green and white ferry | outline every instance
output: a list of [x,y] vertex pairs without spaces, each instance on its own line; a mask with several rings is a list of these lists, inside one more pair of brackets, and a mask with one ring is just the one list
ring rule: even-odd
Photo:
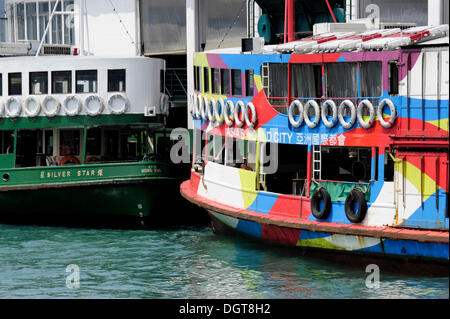
[[69,220],[71,225],[81,222],[121,223],[152,226],[166,221],[167,211],[171,211],[171,221],[178,201],[164,202],[164,194],[173,193],[180,181],[179,168],[170,165],[169,155],[172,143],[164,125],[170,109],[164,83],[165,60],[142,57],[103,57],[70,55],[66,56],[25,56],[0,58],[0,219],[8,221],[32,222]]

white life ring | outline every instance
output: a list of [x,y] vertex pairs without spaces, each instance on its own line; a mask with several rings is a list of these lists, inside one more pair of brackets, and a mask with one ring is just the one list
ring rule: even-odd
[[[218,98],[217,102],[214,105],[214,110],[216,121],[220,124],[222,124],[224,121],[224,114],[225,104],[223,99],[222,98]],[[219,104],[220,106],[220,112],[219,109]]]
[[22,108],[22,103],[19,98],[15,97],[11,97],[6,101],[5,106],[5,111],[7,116],[11,118],[15,118],[19,116],[21,114]]
[[40,113],[41,109],[41,104],[36,97],[32,96],[28,96],[24,102],[23,109],[28,117],[35,117]]
[[[295,100],[290,104],[288,113],[289,119],[290,124],[294,127],[296,128],[300,126],[303,122],[304,116],[304,109],[302,104],[299,100]],[[294,115],[294,108],[296,107],[299,113],[299,118],[296,122]]]
[[160,103],[161,113],[167,116],[169,115],[169,98],[166,94],[162,94],[160,101]]
[[2,116],[4,112],[4,103],[2,99],[0,99],[0,116]]
[[102,112],[104,108],[104,103],[102,99],[98,96],[94,95],[90,95],[85,99],[84,104],[84,108],[87,114],[91,116],[96,116],[102,113]]
[[193,119],[197,118],[196,117],[196,100],[195,95],[196,94],[192,93],[190,95],[190,103],[191,101],[190,105],[192,105],[192,108],[190,112]]
[[234,111],[234,120],[236,124],[238,127],[242,127],[244,123],[245,119],[245,115],[246,109],[244,102],[241,100],[240,100],[236,103]]
[[[253,128],[256,124],[257,120],[257,116],[256,109],[253,103],[251,102],[249,102],[246,107],[245,110],[245,122],[248,127]],[[252,113],[251,118],[249,118],[249,114],[248,116],[249,111]]]
[[[332,100],[326,100],[322,105],[321,115],[322,121],[327,128],[331,128],[335,126],[337,122],[338,113],[336,105],[334,101]],[[332,118],[329,122],[326,111],[330,107],[332,111]]]
[[[318,124],[320,120],[320,110],[319,106],[316,101],[312,100],[310,100],[305,104],[304,108],[303,113],[304,111],[304,120],[308,127],[313,128],[315,128]],[[309,108],[312,106],[314,108],[315,116],[315,117],[314,121],[311,121],[308,115]]]
[[193,93],[193,107],[192,114],[194,119],[198,119],[200,118],[200,114],[198,104],[199,106],[199,101],[198,96]]
[[[338,115],[339,121],[342,126],[347,129],[351,128],[355,123],[356,115],[356,109],[352,101],[348,100],[344,100],[340,105],[338,111]],[[347,123],[344,117],[344,113],[345,107],[349,107],[351,111],[351,117],[349,121]]]
[[201,117],[203,120],[207,120],[208,119],[207,114],[207,109],[209,105],[209,102],[205,95],[204,97],[200,96],[201,101],[202,103],[200,105],[201,113]]
[[127,97],[123,94],[119,93],[113,94],[115,95],[110,96],[107,103],[107,107],[109,111],[113,114],[117,114],[119,115],[124,113],[128,110],[129,106],[129,101]]
[[233,125],[234,121],[234,111],[235,107],[233,102],[231,101],[233,100],[228,100],[226,104],[225,105],[223,113],[224,119],[226,123],[226,125],[230,127]]
[[[374,108],[372,104],[369,100],[365,99],[359,103],[357,110],[357,118],[360,125],[362,127],[367,129],[373,126],[374,121],[375,117],[375,112]],[[370,113],[368,122],[364,121],[362,114],[362,111],[365,107],[369,109],[369,113]]]
[[70,116],[74,116],[78,115],[81,111],[82,107],[82,104],[80,100],[77,96],[73,95],[66,97],[64,101],[63,102],[63,109],[66,115]]
[[[391,128],[394,123],[396,119],[397,114],[396,111],[395,106],[391,100],[387,99],[383,99],[379,105],[377,109],[377,115],[381,125],[385,128]],[[391,113],[390,118],[388,122],[385,121],[383,117],[383,110],[386,105],[388,105]]]
[[57,115],[58,114],[60,110],[61,104],[55,97],[48,95],[44,98],[44,99],[42,103],[42,109],[45,115],[49,117],[53,117]]
[[207,116],[209,120],[209,121],[213,122],[217,121],[216,120],[215,110],[217,102],[216,101],[214,98],[215,97],[211,97],[209,101],[209,102],[207,110]]

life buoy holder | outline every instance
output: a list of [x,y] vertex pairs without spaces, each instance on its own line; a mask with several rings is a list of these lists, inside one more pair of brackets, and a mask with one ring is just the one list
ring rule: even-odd
[[79,159],[77,157],[73,156],[65,156],[60,160],[59,165],[60,166],[66,165],[68,164],[72,164],[79,165],[80,163]]
[[214,122],[216,121],[215,108],[217,103],[213,96],[212,98],[211,96],[208,106],[207,111],[207,116],[210,122]]
[[40,114],[41,108],[41,104],[36,97],[32,96],[30,96],[26,98],[26,99],[23,106],[23,109],[28,117],[35,117]]
[[[250,128],[254,128],[256,124],[257,120],[257,116],[256,109],[253,103],[251,102],[249,102],[246,107],[245,110],[245,121],[246,125]],[[251,117],[249,116],[249,112],[251,113]]]
[[[338,113],[336,103],[332,100],[327,100],[322,104],[321,113],[321,117],[322,121],[327,128],[331,128],[335,126],[337,122]],[[332,112],[332,116],[331,120],[328,120],[327,112],[328,108],[331,108]]]
[[116,93],[109,97],[107,104],[107,107],[110,112],[117,115],[123,114],[128,110],[129,106],[129,101],[127,97],[123,94],[119,93]]
[[[359,190],[353,189],[347,196],[345,203],[345,213],[348,219],[353,223],[359,223],[365,218],[367,210],[367,204],[365,199],[365,195]],[[357,209],[355,212],[355,203],[357,203]]]
[[96,116],[102,113],[104,106],[103,100],[98,96],[94,95],[90,95],[85,99],[84,104],[84,108],[87,114],[91,116]]
[[47,95],[44,99],[42,103],[42,109],[45,115],[49,117],[53,117],[57,115],[59,112],[61,107],[61,103],[54,97],[50,95]]
[[[356,117],[356,109],[352,101],[349,100],[345,100],[341,102],[341,103],[338,110],[338,116],[340,124],[346,129],[348,129],[352,127],[355,123]],[[351,113],[350,120],[347,122],[344,117],[344,111],[346,107],[350,108]]]
[[[374,108],[372,104],[369,100],[365,99],[359,103],[357,110],[357,118],[359,123],[361,127],[367,129],[373,126],[375,117],[375,112]],[[365,121],[362,115],[362,112],[365,107],[369,110],[369,117],[368,121]]]
[[[311,198],[311,210],[314,217],[318,219],[326,219],[328,216],[331,210],[331,198],[329,194],[325,188],[324,187],[320,187],[319,189],[315,191]],[[320,204],[323,201],[322,209]]]
[[20,116],[22,109],[22,103],[19,98],[15,97],[9,97],[5,104],[5,112],[8,117],[13,118]]
[[[302,104],[299,100],[295,100],[290,104],[288,114],[289,121],[292,126],[296,128],[300,126],[303,122],[304,118],[304,108]],[[299,115],[299,116],[298,120],[295,120],[294,112],[295,108],[297,108]]]
[[[381,125],[385,128],[391,128],[395,121],[397,116],[395,106],[391,100],[387,99],[383,99],[380,103],[377,109],[377,116],[379,120]],[[385,121],[383,117],[383,110],[386,105],[390,108],[391,115],[389,121]]]
[[[311,128],[315,128],[319,124],[320,118],[320,110],[319,106],[316,101],[312,100],[308,100],[304,107],[304,120],[307,126]],[[308,112],[310,107],[313,107],[315,113],[315,117],[314,121],[311,121],[309,117]]]
[[209,104],[209,102],[205,95],[204,97],[201,96],[200,98],[202,102],[200,105],[201,109],[201,116],[203,120],[207,120],[208,118],[207,111]]
[[[214,112],[216,120],[219,124],[222,124],[224,121],[224,114],[225,104],[223,99],[222,98],[218,98],[218,99],[214,106]],[[219,107],[220,105],[220,109],[219,111]]]
[[233,102],[231,101],[233,100],[228,100],[226,104],[223,112],[224,118],[225,121],[227,126],[230,127],[233,125],[234,121],[234,111],[235,107]]
[[66,115],[71,116],[75,116],[80,114],[82,108],[82,104],[80,99],[76,96],[75,95],[71,95],[71,96],[66,97],[64,101],[63,102],[63,109]]
[[240,100],[236,103],[234,111],[234,118],[235,122],[238,127],[242,127],[244,124],[245,120],[245,116],[246,108],[244,102],[241,100]]

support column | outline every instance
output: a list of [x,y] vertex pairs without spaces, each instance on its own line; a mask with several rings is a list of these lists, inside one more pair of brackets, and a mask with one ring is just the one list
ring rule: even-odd
[[193,130],[193,121],[189,111],[193,109],[193,102],[191,98],[190,99],[190,94],[194,92],[194,83],[193,60],[194,52],[199,51],[198,40],[198,4],[199,0],[186,0],[186,37],[187,59],[187,95],[188,104],[187,111],[188,125],[188,129]]

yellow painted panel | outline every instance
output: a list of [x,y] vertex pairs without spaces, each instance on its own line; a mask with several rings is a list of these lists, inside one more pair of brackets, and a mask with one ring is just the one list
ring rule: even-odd
[[242,169],[238,169],[239,174],[240,178],[242,194],[243,195],[244,207],[247,208],[254,202],[257,196],[256,187],[256,174],[255,172]]
[[442,119],[433,121],[429,121],[427,122],[433,125],[438,126],[439,126],[439,128],[448,132],[449,124],[449,119],[448,118],[446,119]]

